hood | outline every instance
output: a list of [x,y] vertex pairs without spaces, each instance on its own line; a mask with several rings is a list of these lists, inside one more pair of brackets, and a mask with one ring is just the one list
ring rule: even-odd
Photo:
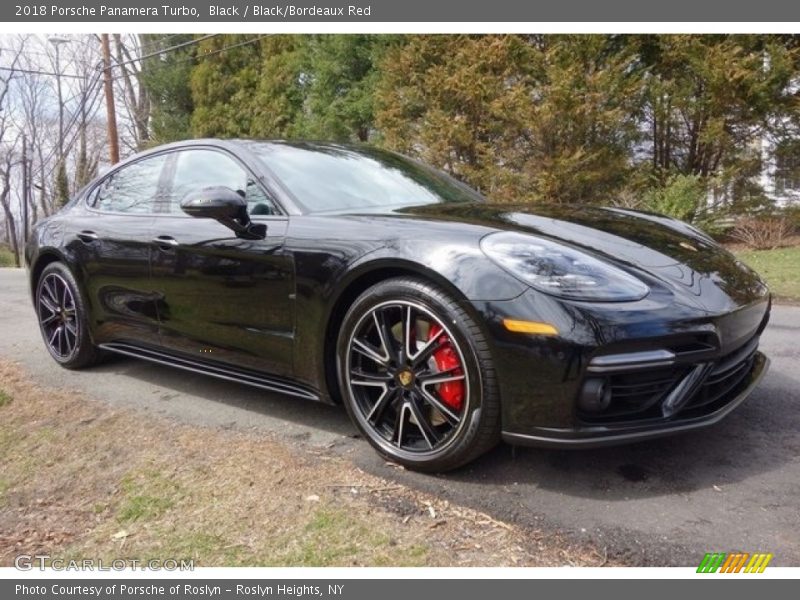
[[624,268],[642,271],[654,277],[694,305],[715,312],[723,305],[727,310],[763,299],[768,293],[766,287],[756,273],[711,239],[683,222],[664,216],[625,209],[569,205],[534,205],[451,204],[447,205],[431,205],[402,209],[401,213],[423,218],[461,222],[541,236],[573,246]]

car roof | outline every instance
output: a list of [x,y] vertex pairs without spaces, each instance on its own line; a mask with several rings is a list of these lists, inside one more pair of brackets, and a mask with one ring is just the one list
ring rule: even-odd
[[300,139],[294,140],[276,139],[240,138],[199,138],[172,142],[152,147],[135,154],[120,162],[126,162],[131,158],[155,153],[166,150],[200,146],[214,146],[231,149],[240,148],[258,144],[259,145],[286,146],[298,148],[327,148],[331,147],[352,148],[364,147],[364,144],[358,144],[318,140],[306,140]]

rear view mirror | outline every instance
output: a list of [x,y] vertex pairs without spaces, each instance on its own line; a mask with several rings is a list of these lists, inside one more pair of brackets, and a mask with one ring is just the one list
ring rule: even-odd
[[193,217],[214,219],[234,231],[238,237],[245,239],[263,239],[266,235],[266,225],[252,223],[247,212],[247,202],[243,195],[225,186],[215,186],[204,188],[187,193],[180,205],[182,210],[187,214]]
[[181,202],[181,209],[190,216],[201,218],[209,218],[217,220],[238,218],[244,210],[246,214],[247,205],[245,198],[233,190],[223,186],[216,186],[188,192]]

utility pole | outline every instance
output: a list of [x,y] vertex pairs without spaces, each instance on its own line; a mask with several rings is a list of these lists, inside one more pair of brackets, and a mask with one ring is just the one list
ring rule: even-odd
[[22,199],[23,239],[23,245],[27,244],[29,231],[28,202],[28,169],[27,146],[27,137],[24,133],[22,136]]
[[112,165],[119,162],[119,147],[117,126],[113,87],[113,81],[111,71],[111,59],[109,34],[101,34],[102,49],[103,53],[103,67],[104,85],[107,113],[107,122],[110,151],[110,158]]

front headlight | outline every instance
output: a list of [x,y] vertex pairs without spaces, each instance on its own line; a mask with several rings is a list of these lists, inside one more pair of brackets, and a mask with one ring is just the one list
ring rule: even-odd
[[622,270],[568,246],[553,241],[514,232],[499,232],[488,235],[481,240],[481,249],[486,255],[511,274],[536,289],[549,294],[569,299],[599,301],[632,301],[641,299],[649,293],[649,288],[643,282]]

